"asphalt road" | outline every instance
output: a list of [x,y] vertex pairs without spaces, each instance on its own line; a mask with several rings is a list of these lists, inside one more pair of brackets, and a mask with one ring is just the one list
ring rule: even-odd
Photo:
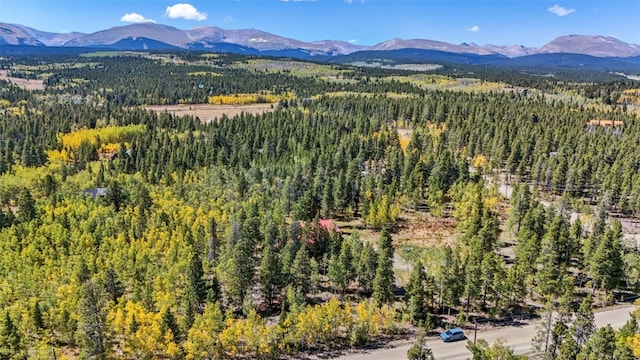
[[[537,330],[535,324],[518,327],[507,327],[480,332],[477,333],[477,339],[485,339],[489,344],[493,344],[496,340],[500,339],[505,340],[507,345],[513,348],[518,353],[522,354],[532,352],[532,347],[531,340],[535,335]],[[467,341],[461,341],[453,343],[444,343],[437,339],[428,340],[428,346],[431,348],[436,359],[440,360],[467,359],[471,359],[471,354],[466,348]],[[336,359],[343,360],[391,360],[406,359],[406,353],[411,344],[406,344],[393,348],[372,350],[365,353],[350,354],[342,356]],[[633,306],[627,305],[601,311],[595,314],[595,321],[597,326],[600,327],[610,324],[615,328],[623,326],[630,317],[630,314],[633,310]],[[466,331],[469,340],[473,340],[473,332]]]

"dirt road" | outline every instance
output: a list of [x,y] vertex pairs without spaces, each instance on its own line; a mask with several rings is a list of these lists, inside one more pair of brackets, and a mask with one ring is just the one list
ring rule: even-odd
[[[485,339],[489,344],[493,344],[496,340],[501,339],[505,340],[507,345],[513,348],[517,353],[522,354],[532,352],[532,347],[531,340],[535,335],[537,330],[535,325],[527,325],[520,327],[508,327],[481,332],[477,332],[477,339]],[[428,341],[428,346],[431,348],[436,359],[440,360],[471,359],[471,354],[466,348],[467,341],[461,341],[453,343],[444,343],[438,339],[433,339]],[[410,343],[390,349],[382,349],[372,350],[365,353],[351,354],[339,357],[338,360],[391,360],[406,359],[406,353],[411,344]],[[625,324],[630,317],[630,312],[633,311],[633,306],[626,305],[595,313],[596,326],[601,327],[610,324],[615,328],[618,328]],[[473,340],[473,332],[467,331],[468,340]]]

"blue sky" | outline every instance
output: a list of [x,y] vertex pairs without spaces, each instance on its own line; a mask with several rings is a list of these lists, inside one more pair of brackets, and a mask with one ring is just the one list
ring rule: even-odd
[[179,0],[175,1],[151,0],[0,0],[0,22],[23,24],[43,31],[58,32],[76,31],[89,33],[138,21],[151,21],[184,29],[205,26],[217,26],[227,29],[253,28],[305,41],[330,39],[348,41],[362,45],[370,45],[393,38],[413,39],[418,38],[445,41],[458,44],[463,42],[483,44],[541,46],[558,36],[573,34],[613,36],[625,42],[640,44],[640,0],[582,0],[578,1],[538,0],[286,0]]

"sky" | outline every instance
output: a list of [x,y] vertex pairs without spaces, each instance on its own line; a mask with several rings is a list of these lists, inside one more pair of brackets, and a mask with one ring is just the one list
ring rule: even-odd
[[572,34],[612,36],[628,43],[640,44],[640,0],[582,0],[578,1],[538,0],[256,0],[0,0],[0,22],[20,24],[48,32],[76,32],[90,33],[131,23],[148,21],[184,29],[206,26],[216,26],[226,29],[258,29],[278,35],[304,41],[329,40],[341,40],[360,45],[371,45],[394,38],[439,40],[456,44],[467,43],[540,47],[559,36]]

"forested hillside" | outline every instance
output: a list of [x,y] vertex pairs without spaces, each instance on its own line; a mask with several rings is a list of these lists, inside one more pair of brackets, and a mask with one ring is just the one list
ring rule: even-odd
[[[0,81],[0,358],[21,359],[166,359],[273,358],[328,351],[399,338],[412,338],[419,328],[438,331],[451,326],[471,326],[473,320],[500,321],[540,305],[539,314],[559,314],[534,343],[543,358],[590,359],[610,348],[618,360],[640,356],[640,332],[636,318],[621,330],[594,330],[592,308],[636,295],[640,281],[639,244],[622,241],[624,229],[610,214],[634,220],[640,216],[640,120],[635,95],[639,82],[577,83],[531,80],[526,91],[505,79],[458,79],[447,76],[212,54],[97,53],[79,56],[0,58],[0,66],[14,77],[42,79],[47,88],[30,92],[8,81]],[[145,105],[240,104],[248,101],[272,103],[273,112],[208,119],[146,110]],[[411,245],[412,256],[393,238],[401,226],[426,218],[456,224],[453,239]],[[497,187],[504,185],[516,188],[510,199],[503,198]],[[486,179],[505,182],[490,187]]]

